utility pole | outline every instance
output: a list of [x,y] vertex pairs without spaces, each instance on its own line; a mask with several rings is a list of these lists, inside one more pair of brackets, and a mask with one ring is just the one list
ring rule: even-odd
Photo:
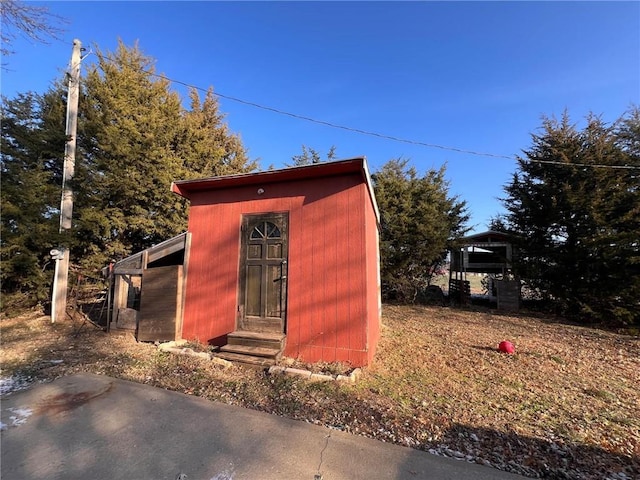
[[[75,165],[77,123],[80,79],[80,69],[82,45],[80,40],[74,38],[71,62],[71,68],[67,75],[69,80],[68,89],[66,124],[66,141],[65,146],[59,232],[60,234],[71,229],[72,225],[73,195],[71,184],[74,175]],[[53,288],[51,320],[52,324],[57,320],[64,320],[66,314],[69,261],[69,249],[63,245],[49,252],[56,261]]]

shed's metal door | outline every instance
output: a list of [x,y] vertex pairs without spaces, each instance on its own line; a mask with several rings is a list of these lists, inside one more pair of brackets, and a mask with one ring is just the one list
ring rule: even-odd
[[285,329],[286,313],[286,290],[288,239],[288,213],[270,213],[257,215],[243,215],[241,241],[240,276],[238,318],[238,329],[261,332],[283,333]]

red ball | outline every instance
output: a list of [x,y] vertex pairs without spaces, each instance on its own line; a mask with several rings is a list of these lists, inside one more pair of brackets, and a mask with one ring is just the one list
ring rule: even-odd
[[515,347],[511,342],[507,341],[501,341],[498,348],[500,352],[506,353],[509,354],[513,354],[515,351]]

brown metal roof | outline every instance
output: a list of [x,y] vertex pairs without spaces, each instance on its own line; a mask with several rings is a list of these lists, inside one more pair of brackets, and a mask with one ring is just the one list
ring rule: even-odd
[[464,237],[459,239],[463,245],[476,245],[484,243],[506,242],[510,242],[513,240],[512,236],[504,232],[490,230],[483,232]]

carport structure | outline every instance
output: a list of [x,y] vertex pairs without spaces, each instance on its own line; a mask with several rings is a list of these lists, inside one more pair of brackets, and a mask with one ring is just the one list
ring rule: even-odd
[[490,230],[462,238],[457,249],[450,251],[449,290],[450,298],[461,303],[468,303],[470,296],[470,288],[467,279],[467,273],[482,273],[490,275],[494,278],[493,283],[495,287],[498,306],[499,310],[515,310],[519,309],[520,293],[520,280],[514,277],[512,273],[512,264],[517,251],[513,245],[512,237],[506,233]]

